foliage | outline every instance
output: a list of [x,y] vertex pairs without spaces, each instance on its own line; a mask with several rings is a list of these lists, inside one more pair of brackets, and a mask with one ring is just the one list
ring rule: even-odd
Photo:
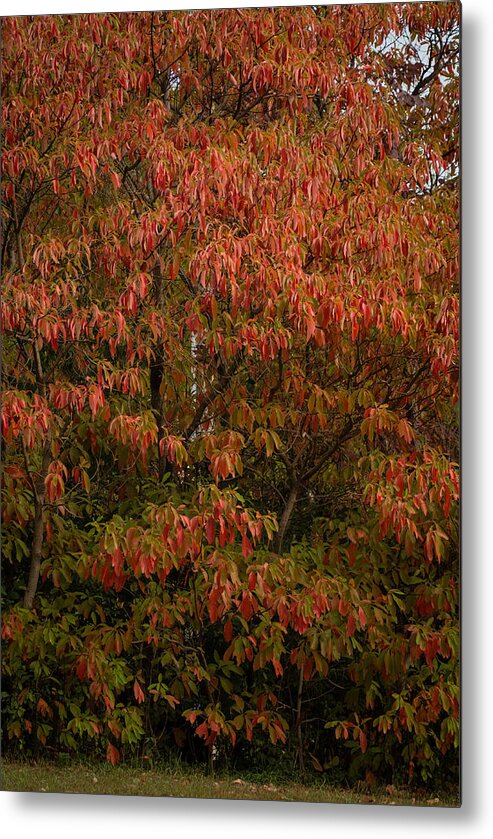
[[8,18],[3,21],[3,500],[4,735],[11,750],[102,753],[113,763],[140,753],[180,754],[188,760],[243,765],[284,760],[358,778],[455,775],[458,740],[458,484],[457,449],[458,348],[458,5],[454,3],[403,4]]

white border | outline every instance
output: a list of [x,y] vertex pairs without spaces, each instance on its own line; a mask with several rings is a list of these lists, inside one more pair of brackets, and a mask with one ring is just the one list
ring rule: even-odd
[[[119,11],[146,11],[168,9],[173,10],[207,8],[220,8],[292,6],[315,5],[305,0],[287,0],[283,2],[279,0],[255,0],[224,0],[224,2],[210,2],[210,0],[192,0],[188,3],[183,0],[164,0],[160,3],[154,0],[102,0],[48,0],[19,0],[15,5],[2,11],[3,15],[42,14],[81,13]],[[366,3],[376,2],[374,0],[361,0]],[[319,5],[333,5],[329,2],[323,2]]]
[[[234,839],[281,836],[285,839],[298,839],[308,832],[314,836],[416,839],[417,834],[425,839],[489,837],[493,820],[493,658],[491,652],[493,641],[493,533],[492,384],[493,284],[487,271],[492,262],[493,239],[492,218],[493,189],[490,160],[493,135],[491,122],[493,3],[489,0],[463,0],[463,160],[462,387],[463,541],[462,556],[463,722],[463,805],[460,810],[334,805],[310,805],[246,802],[0,793],[0,817],[4,835],[22,838],[31,835],[38,839],[118,837],[116,839],[200,835],[200,839]],[[308,5],[302,2],[190,2],[119,0],[17,0],[2,9],[4,15],[144,10],[238,6]]]

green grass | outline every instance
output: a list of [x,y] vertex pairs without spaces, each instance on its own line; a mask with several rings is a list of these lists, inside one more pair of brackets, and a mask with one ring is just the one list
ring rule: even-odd
[[374,804],[455,807],[459,806],[458,796],[448,794],[440,796],[423,791],[419,792],[391,787],[354,790],[329,785],[324,779],[317,783],[285,783],[281,784],[253,782],[237,776],[210,776],[199,770],[181,766],[165,769],[137,769],[124,766],[112,767],[108,765],[27,763],[2,760],[1,790],[55,793],[84,793],[112,795],[131,795],[194,798],[205,798],[359,804]]

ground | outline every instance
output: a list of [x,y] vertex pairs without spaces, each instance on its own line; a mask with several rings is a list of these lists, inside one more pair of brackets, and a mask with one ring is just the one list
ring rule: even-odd
[[449,793],[438,795],[425,790],[400,789],[393,786],[351,790],[330,785],[325,779],[308,784],[292,783],[253,782],[245,778],[230,776],[211,776],[200,771],[182,767],[155,769],[131,768],[123,766],[113,767],[109,765],[28,763],[2,760],[1,789],[13,791],[83,793],[114,795],[135,795],[192,798],[205,798],[359,804],[376,804],[445,807],[459,807],[459,798]]

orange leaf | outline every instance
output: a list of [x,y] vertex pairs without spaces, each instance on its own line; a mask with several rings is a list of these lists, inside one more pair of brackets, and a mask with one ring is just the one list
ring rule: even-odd
[[111,763],[114,766],[120,762],[120,753],[118,749],[110,743],[108,743],[106,757],[107,755],[107,761]]
[[359,740],[361,749],[363,753],[365,753],[367,749],[367,738],[364,732],[360,729],[359,736]]

